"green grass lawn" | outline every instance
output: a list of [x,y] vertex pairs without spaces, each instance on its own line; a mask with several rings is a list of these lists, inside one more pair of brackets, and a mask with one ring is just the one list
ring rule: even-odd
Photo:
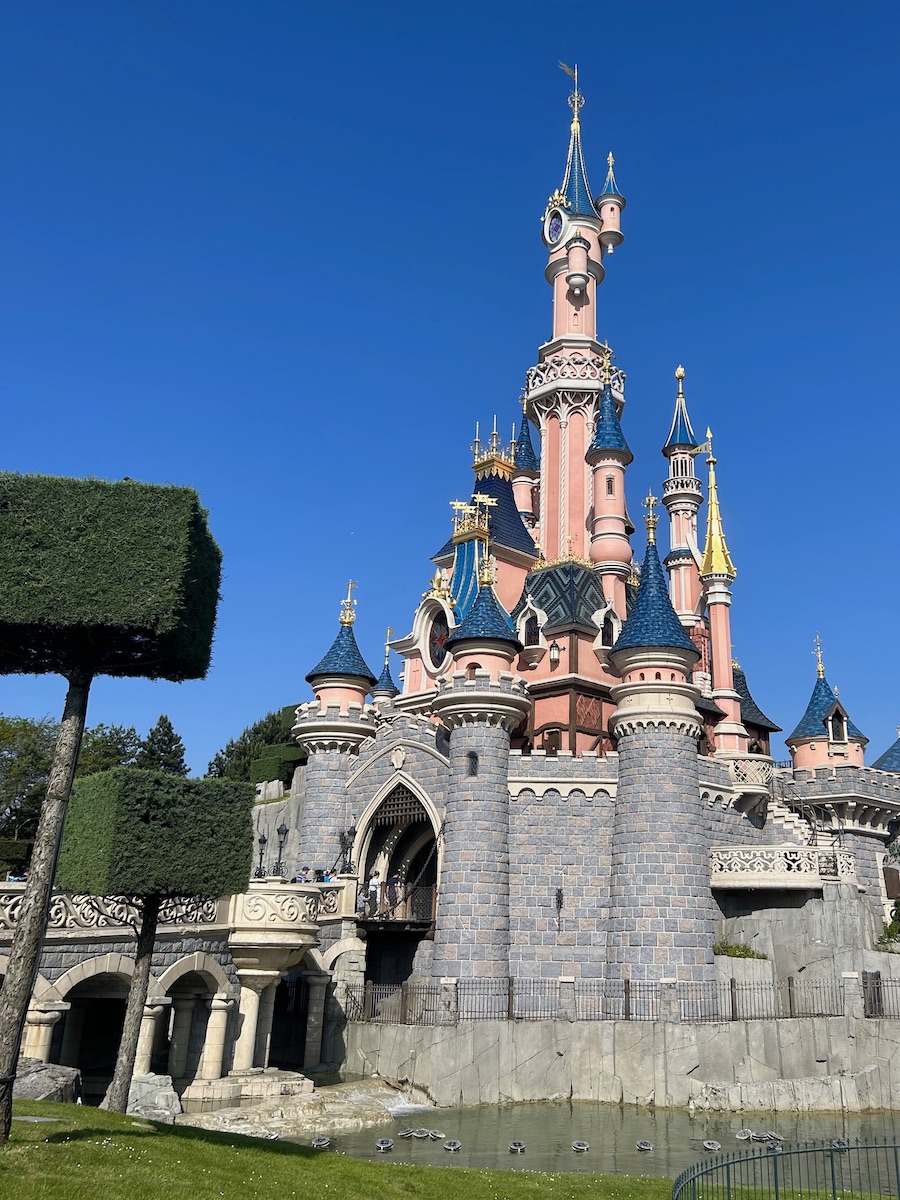
[[221,1200],[292,1200],[377,1200],[397,1197],[428,1200],[670,1200],[670,1180],[635,1177],[432,1168],[360,1161],[331,1151],[318,1152],[288,1143],[263,1141],[187,1127],[165,1127],[87,1107],[56,1104],[16,1102],[14,1114],[59,1117],[54,1124],[14,1121],[11,1142],[0,1150],[0,1196],[5,1200]]

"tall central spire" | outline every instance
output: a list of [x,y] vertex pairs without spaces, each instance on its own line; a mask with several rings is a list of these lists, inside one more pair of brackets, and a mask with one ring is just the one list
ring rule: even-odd
[[596,212],[585,166],[581,140],[580,111],[584,104],[584,98],[579,89],[578,80],[578,67],[570,68],[560,62],[560,67],[574,80],[574,87],[568,99],[573,115],[570,127],[570,139],[565,173],[559,193],[564,200],[566,209],[571,215],[582,216],[595,216]]

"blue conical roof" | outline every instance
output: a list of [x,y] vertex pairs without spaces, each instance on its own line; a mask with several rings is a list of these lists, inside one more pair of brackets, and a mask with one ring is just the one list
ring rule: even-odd
[[589,457],[593,452],[612,450],[620,451],[624,454],[626,465],[634,459],[621,428],[612,392],[611,386],[608,382],[603,389],[594,435],[587,453]]
[[874,768],[880,770],[900,773],[900,736],[891,747],[872,764]]
[[[826,718],[837,702],[833,689],[822,674],[817,680],[806,709],[799,723],[786,741],[797,739],[820,738],[827,735]],[[864,736],[847,715],[847,733],[849,738],[864,738]],[[841,704],[841,711],[847,712]]]
[[516,447],[514,462],[517,469],[539,472],[539,463],[532,444],[529,421],[523,412]]
[[507,642],[521,649],[521,644],[515,635],[511,619],[499,602],[491,586],[482,584],[468,613],[446,644],[449,649],[460,642],[468,640],[490,640]]
[[351,625],[342,623],[336,638],[323,658],[305,677],[311,684],[315,678],[325,676],[352,676],[366,679],[370,685],[376,685],[376,679],[362,657],[356,642]]
[[386,657],[381,674],[372,689],[372,695],[387,695],[392,697],[398,695],[400,690],[396,685],[391,675],[388,659]]
[[680,622],[671,603],[667,582],[659,557],[655,541],[649,541],[647,547],[634,605],[612,649],[613,654],[620,650],[644,647],[669,647],[692,651],[699,659],[699,653]]
[[679,446],[684,446],[692,448],[696,448],[698,444],[692,428],[683,393],[679,391],[676,400],[672,425],[663,451]]
[[597,216],[585,167],[581,139],[580,122],[577,118],[571,122],[571,134],[565,176],[560,190],[566,199],[568,212],[573,215],[582,215]]

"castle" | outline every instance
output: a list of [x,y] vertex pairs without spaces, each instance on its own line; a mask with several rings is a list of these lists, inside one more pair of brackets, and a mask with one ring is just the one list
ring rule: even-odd
[[[519,430],[507,448],[495,429],[474,444],[472,497],[455,503],[451,537],[434,554],[434,576],[406,635],[388,643],[377,678],[357,647],[351,583],[333,642],[307,676],[314,698],[296,709],[291,732],[303,755],[288,784],[270,779],[257,787],[258,862],[246,895],[164,912],[139,1051],[139,1069],[168,1069],[195,1107],[268,1094],[258,1069],[271,1065],[385,1075],[410,1081],[443,1103],[554,1096],[768,1107],[887,1107],[900,1102],[890,1064],[900,1040],[900,960],[877,941],[900,886],[885,853],[900,823],[900,740],[866,767],[866,741],[826,678],[821,648],[809,705],[786,740],[792,761],[774,763],[769,738],[780,729],[759,707],[731,650],[730,608],[736,571],[726,543],[711,436],[695,435],[679,366],[660,495],[644,499],[645,550],[637,562],[627,495],[625,376],[596,325],[605,258],[621,245],[624,201],[610,156],[604,185],[596,197],[587,181],[576,76],[565,175],[546,205],[542,227],[552,299],[552,334],[527,372]],[[55,907],[29,1017],[26,1052],[103,1073],[131,966],[123,906],[61,897]],[[17,884],[0,894],[0,951],[15,922]],[[756,959],[713,953],[717,946],[752,948]],[[325,868],[326,878],[296,881],[305,867]],[[402,657],[401,688],[392,677],[390,651]],[[668,523],[668,552],[656,541]]]

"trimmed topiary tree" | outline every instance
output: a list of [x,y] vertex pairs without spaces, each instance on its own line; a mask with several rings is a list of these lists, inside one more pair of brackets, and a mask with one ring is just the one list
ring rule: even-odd
[[102,1107],[126,1112],[160,911],[163,901],[174,898],[213,898],[246,890],[251,870],[253,788],[249,784],[227,780],[187,779],[171,772],[121,768],[77,780],[70,803],[56,877],[58,889],[76,894],[127,897],[140,911],[134,974],[130,983],[124,1024],[114,1075]]
[[68,681],[66,702],[32,854],[28,884],[22,902],[0,1000],[0,1143],[8,1141],[11,1119],[12,1082],[50,904],[54,868],[84,726],[90,683],[96,674],[148,677],[177,681],[204,677],[208,669],[218,596],[221,558],[195,490],[127,481],[110,482],[0,473],[0,673],[57,673]]

